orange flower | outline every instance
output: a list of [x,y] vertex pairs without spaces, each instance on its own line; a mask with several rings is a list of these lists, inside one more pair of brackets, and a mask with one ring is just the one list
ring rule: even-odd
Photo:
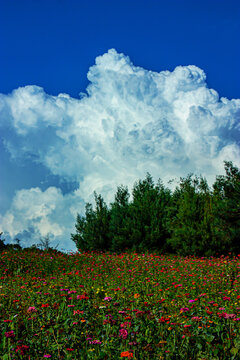
[[134,293],[134,297],[135,299],[140,297],[140,294],[136,293],[135,295]]
[[131,352],[127,351],[121,353],[121,357],[127,357],[129,359],[133,358],[133,354]]

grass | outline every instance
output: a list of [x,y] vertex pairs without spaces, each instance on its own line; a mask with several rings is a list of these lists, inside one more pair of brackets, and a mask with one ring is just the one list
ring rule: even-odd
[[55,251],[41,251],[32,249],[15,251],[11,250],[0,252],[0,330],[1,334],[0,353],[1,359],[84,359],[200,359],[240,359],[240,257],[199,258],[149,254],[125,253],[119,254],[99,253],[65,254]]

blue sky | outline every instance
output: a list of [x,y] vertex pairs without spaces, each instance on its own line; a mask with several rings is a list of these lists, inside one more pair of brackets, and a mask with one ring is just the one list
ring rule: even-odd
[[240,96],[239,65],[240,1],[159,1],[155,0],[141,1],[89,1],[54,0],[44,1],[22,1],[1,0],[0,5],[0,150],[2,174],[0,182],[1,207],[0,212],[0,227],[9,241],[17,236],[27,245],[38,242],[39,237],[51,233],[52,239],[68,250],[75,248],[69,239],[77,212],[83,212],[85,201],[91,201],[93,190],[101,191],[110,202],[113,192],[120,183],[128,185],[130,189],[135,179],[144,177],[147,171],[167,182],[170,178],[184,176],[189,172],[202,173],[211,182],[217,174],[223,171],[223,160],[230,159],[239,165],[240,143],[239,124],[240,105],[239,100]]
[[193,64],[203,69],[207,73],[209,86],[217,89],[220,94],[229,98],[238,98],[240,93],[240,85],[238,80],[239,70],[239,61],[240,4],[238,0],[183,1],[175,0],[166,1],[156,0],[137,1],[133,0],[69,1],[62,0],[38,1],[26,1],[2,0],[0,16],[1,42],[0,73],[0,91],[4,93],[10,92],[16,87],[32,84],[44,87],[46,92],[55,95],[62,91],[77,97],[80,91],[84,91],[88,82],[86,76],[89,67],[94,63],[96,56],[101,55],[111,48],[128,55],[135,64],[154,71],[173,70],[176,66]]

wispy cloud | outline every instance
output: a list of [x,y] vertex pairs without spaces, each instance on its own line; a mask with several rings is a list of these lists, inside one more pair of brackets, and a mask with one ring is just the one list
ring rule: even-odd
[[66,94],[55,96],[47,95],[41,87],[29,86],[17,89],[8,95],[0,94],[0,126],[8,130],[4,132],[4,144],[12,156],[23,162],[27,159],[43,165],[52,173],[67,181],[76,181],[79,185],[78,189],[64,195],[55,187],[51,187],[44,191],[39,188],[24,189],[17,192],[8,211],[0,217],[2,230],[12,236],[21,235],[25,230],[35,234],[33,240],[50,231],[64,248],[75,248],[69,239],[74,224],[76,212],[84,209],[83,201],[91,201],[94,190],[103,194],[106,200],[110,200],[118,184],[125,184],[131,186],[136,179],[144,177],[147,171],[151,173],[155,179],[161,178],[164,182],[174,177],[184,176],[190,172],[199,173],[207,177],[210,182],[214,180],[216,174],[223,173],[223,161],[228,159],[240,166],[240,100],[220,98],[215,90],[208,88],[204,71],[193,65],[183,67],[179,66],[173,71],[152,72],[133,65],[128,57],[113,50],[96,58],[96,63],[88,72],[89,85],[86,94],[81,94],[79,99],[75,99]]

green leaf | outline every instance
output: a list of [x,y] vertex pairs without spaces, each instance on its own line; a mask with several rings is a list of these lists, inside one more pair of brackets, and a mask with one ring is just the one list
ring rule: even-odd
[[235,356],[238,352],[239,349],[235,347],[230,350],[233,355]]

